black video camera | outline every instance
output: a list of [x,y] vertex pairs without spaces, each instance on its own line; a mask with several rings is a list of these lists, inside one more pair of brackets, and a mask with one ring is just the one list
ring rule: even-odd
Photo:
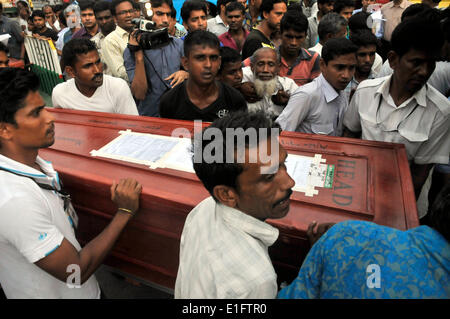
[[147,50],[154,49],[166,46],[170,41],[167,28],[157,29],[155,27],[155,22],[148,20],[135,18],[131,20],[137,30],[139,31],[135,34],[137,38],[140,34],[139,45],[143,50]]

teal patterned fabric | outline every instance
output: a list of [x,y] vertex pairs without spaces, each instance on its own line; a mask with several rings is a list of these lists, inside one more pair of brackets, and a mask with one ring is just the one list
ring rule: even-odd
[[450,298],[450,243],[435,230],[427,226],[422,226],[406,231],[402,231],[368,222],[356,221],[348,221],[337,224],[327,231],[312,248],[305,260],[296,279],[288,286],[279,292],[278,298],[386,298]]

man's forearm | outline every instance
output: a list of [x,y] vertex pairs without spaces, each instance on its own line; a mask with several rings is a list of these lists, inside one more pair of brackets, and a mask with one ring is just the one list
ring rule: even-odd
[[140,100],[144,100],[147,92],[148,87],[146,74],[144,60],[144,54],[142,50],[138,50],[140,51],[135,52],[135,72],[133,80],[131,84],[131,90],[136,99]]
[[430,171],[433,166],[433,164],[423,164],[423,165],[412,163],[410,169],[411,167],[411,172],[414,189],[416,198],[417,200],[420,195],[421,190],[427,179]]

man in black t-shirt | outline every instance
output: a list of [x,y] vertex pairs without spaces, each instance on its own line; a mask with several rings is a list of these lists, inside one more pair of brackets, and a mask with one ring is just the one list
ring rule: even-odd
[[220,43],[217,37],[210,32],[202,30],[198,30],[188,33],[184,42],[184,56],[181,61],[184,69],[189,72],[189,77],[186,81],[167,92],[161,97],[160,104],[160,116],[166,118],[189,120],[196,120],[211,121],[225,116],[231,112],[246,110],[247,106],[243,96],[235,89],[216,80],[216,76],[220,66],[221,60],[219,52]]
[[244,60],[249,57],[258,49],[262,47],[269,47],[275,49],[275,44],[271,40],[271,35],[280,30],[280,26],[281,20],[287,10],[286,0],[263,0],[260,8],[262,20],[260,24],[250,32],[244,44],[242,51],[242,59]]
[[55,31],[46,27],[45,22],[45,15],[43,11],[41,10],[34,10],[32,16],[31,16],[33,23],[34,27],[33,34],[36,34],[40,36],[50,38],[55,42],[58,40],[58,33]]

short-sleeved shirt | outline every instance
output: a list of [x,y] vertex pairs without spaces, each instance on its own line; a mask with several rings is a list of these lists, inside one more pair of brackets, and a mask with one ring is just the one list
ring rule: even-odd
[[290,285],[279,292],[278,298],[303,299],[376,299],[403,299],[450,298],[450,243],[437,231],[427,226],[421,226],[405,231],[394,229],[369,222],[357,221],[346,221],[335,225],[326,232],[313,246],[302,265],[297,277]]
[[60,182],[58,174],[53,168],[50,162],[46,162],[38,156],[35,163],[41,167],[42,171],[35,169],[4,156],[0,154],[0,219],[0,283],[5,293],[8,298],[100,298],[100,290],[94,274],[79,288],[69,288],[66,283],[54,277],[35,265],[36,262],[44,258],[58,248],[64,238],[72,244],[79,252],[81,247],[76,238],[70,217],[64,210],[64,200],[54,191],[41,188],[34,180],[60,190]]
[[222,118],[231,112],[238,111],[245,111],[247,108],[246,102],[240,92],[233,88],[221,82],[216,82],[219,86],[219,96],[216,101],[215,101],[205,108],[201,109],[199,108],[191,102],[188,96],[186,87],[187,81],[183,82],[165,93],[161,98],[160,107],[160,113],[161,117],[168,118],[186,120],[201,120],[211,122],[218,118]]
[[129,87],[126,81],[122,79],[113,77],[108,75],[103,75],[103,84],[99,87],[96,90],[92,96],[88,97],[82,94],[78,89],[73,78],[65,82],[59,84],[52,90],[52,102],[54,107],[58,107],[68,109],[114,113],[133,115],[138,115],[137,108]]
[[58,32],[54,31],[53,29],[45,28],[47,29],[43,32],[37,33],[41,36],[49,38],[51,38],[55,43],[58,39]]
[[413,161],[417,164],[447,164],[450,150],[450,102],[432,86],[426,84],[410,98],[397,107],[389,92],[392,76],[370,80],[366,80],[360,83],[354,94],[344,117],[344,124],[351,132],[362,132],[362,139],[405,144],[408,161]]
[[[229,47],[239,52],[241,51],[237,46],[236,42],[230,34],[228,30],[227,32],[226,32],[222,34],[218,37],[221,42],[223,45],[224,46]],[[245,40],[248,36],[250,32],[243,28],[244,36],[244,42],[245,44]]]
[[269,47],[273,49],[277,48],[276,47],[275,44],[260,31],[257,29],[253,29],[249,34],[247,37],[242,50],[242,60],[244,60],[249,57],[258,49],[264,47]]
[[293,79],[298,86],[301,86],[310,82],[314,79],[320,75],[320,56],[318,53],[301,48],[299,54],[294,63],[290,67],[288,65],[283,57],[281,57],[281,61],[279,73],[280,76],[287,77]]
[[[140,115],[158,117],[160,116],[159,110],[160,98],[170,87],[170,81],[164,81],[167,77],[181,69],[181,57],[185,55],[183,50],[184,44],[182,39],[170,37],[171,40],[169,44],[163,47],[144,51],[144,62],[148,88],[144,100],[139,101],[138,110]],[[135,75],[135,55],[130,53],[129,49],[127,47],[124,53],[124,61],[130,84],[133,80]]]
[[321,75],[311,82],[298,88],[291,96],[287,105],[277,119],[277,121],[283,130],[307,133],[337,136],[342,136],[343,130],[342,119],[345,111],[348,105],[348,100],[347,96],[343,91],[337,92],[321,74]]

